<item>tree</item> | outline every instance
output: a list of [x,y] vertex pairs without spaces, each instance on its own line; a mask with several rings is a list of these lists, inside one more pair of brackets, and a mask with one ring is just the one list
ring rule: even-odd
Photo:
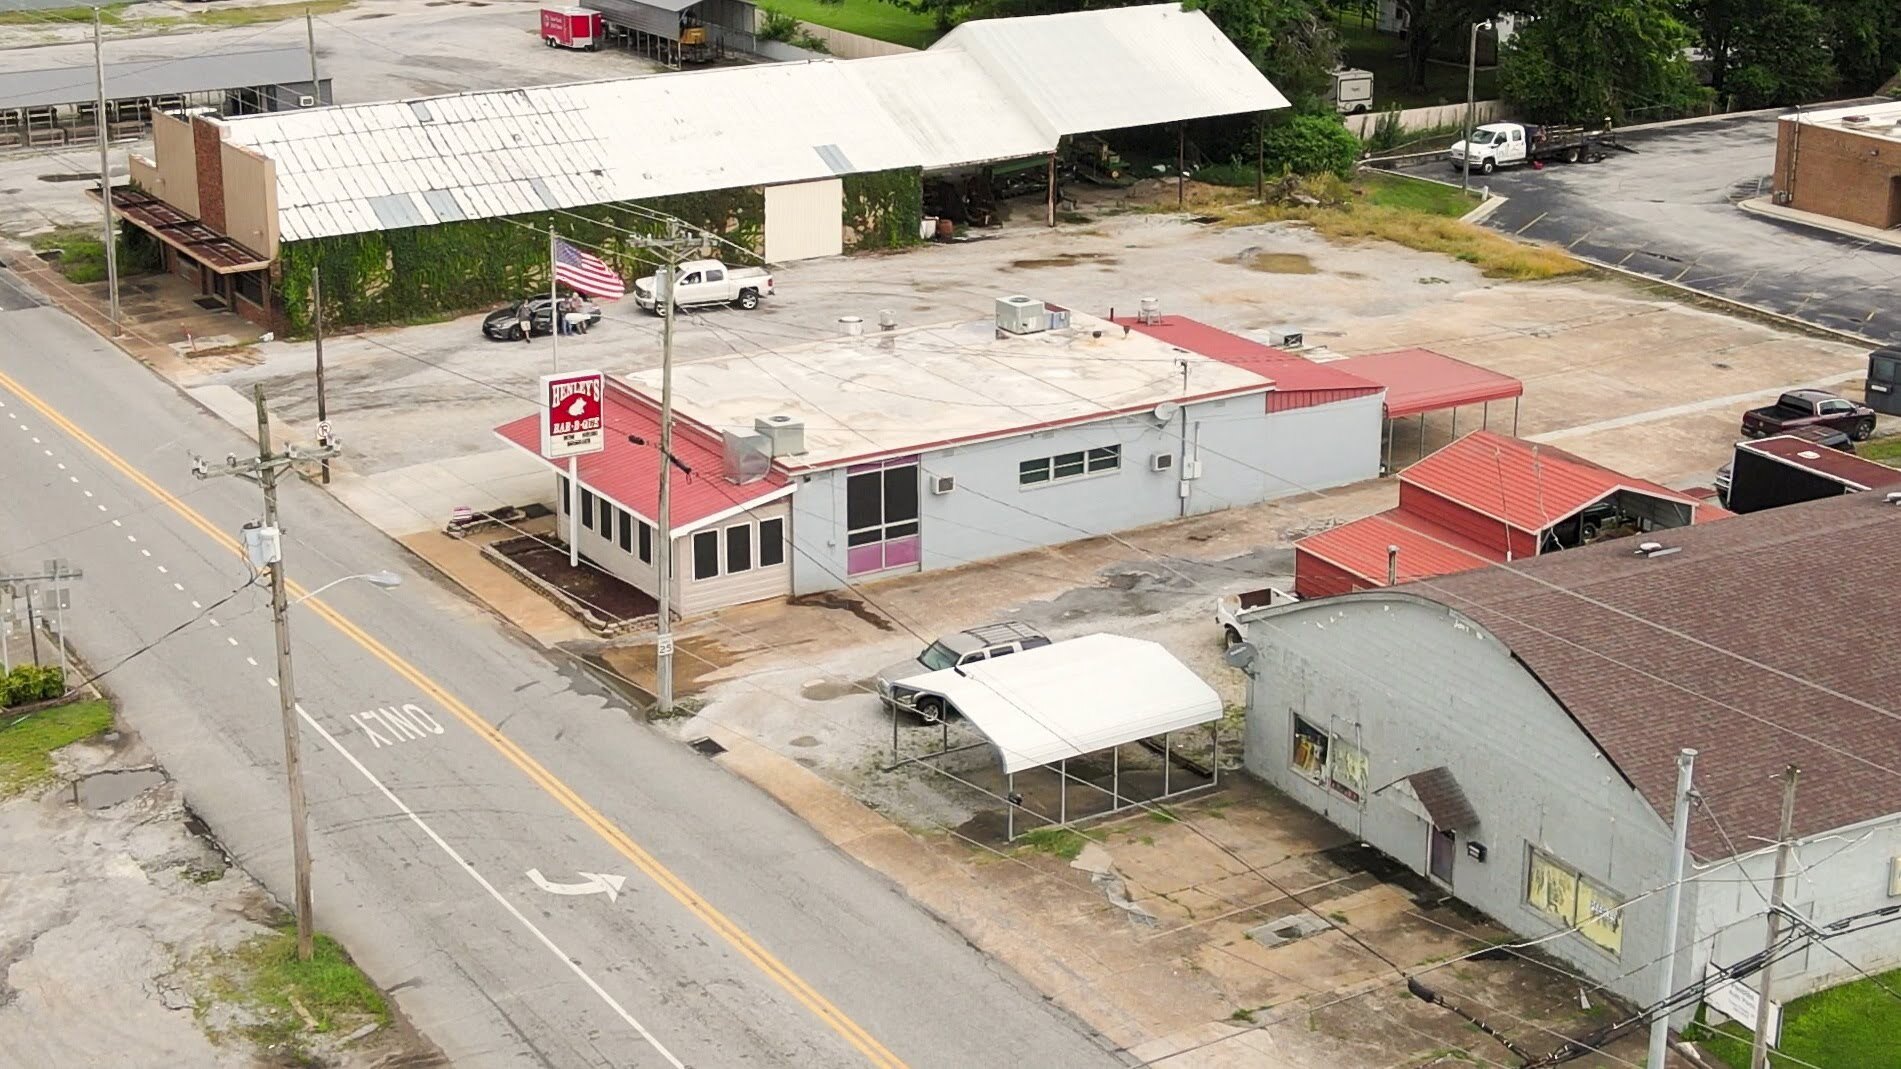
[[1347,180],[1362,151],[1362,143],[1333,115],[1304,114],[1274,125],[1265,132],[1262,142],[1262,156],[1268,169],[1306,175],[1328,173]]
[[1601,116],[1621,120],[1634,112],[1679,109],[1704,97],[1684,53],[1693,37],[1665,0],[1532,0],[1530,16],[1502,50],[1499,77],[1502,93],[1521,113],[1539,122],[1596,122]]
[[1298,111],[1322,110],[1332,71],[1339,65],[1340,44],[1322,0],[1186,0],[1183,7],[1203,10],[1237,48],[1281,90]]
[[1709,65],[1711,89],[1729,106],[1746,109],[1814,100],[1829,92],[1838,81],[1828,42],[1830,25],[1815,0],[1692,0],[1683,11],[1696,29]]
[[1426,72],[1432,50],[1456,37],[1461,54],[1469,47],[1468,35],[1473,24],[1490,18],[1515,5],[1505,0],[1396,0],[1396,9],[1405,22],[1407,88],[1418,92],[1426,90]]
[[1828,48],[1840,80],[1840,91],[1847,95],[1871,93],[1901,72],[1901,24],[1893,0],[1817,0],[1825,21]]

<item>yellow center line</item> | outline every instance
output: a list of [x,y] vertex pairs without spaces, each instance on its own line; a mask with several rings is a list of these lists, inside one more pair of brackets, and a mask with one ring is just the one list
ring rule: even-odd
[[[904,1069],[905,1063],[628,835],[476,711],[321,599],[309,598],[304,603],[354,643],[435,700],[636,867],[874,1065],[888,1069]],[[117,471],[232,554],[244,557],[243,546],[5,373],[0,373],[1,385]],[[286,583],[293,596],[308,597],[304,587],[292,580]]]

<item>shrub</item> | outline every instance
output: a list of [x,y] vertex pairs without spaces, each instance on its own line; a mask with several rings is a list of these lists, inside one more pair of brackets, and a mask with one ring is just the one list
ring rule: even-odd
[[761,18],[756,35],[759,40],[786,43],[792,43],[802,30],[800,20],[793,16],[770,8],[760,8]]
[[65,687],[62,669],[57,666],[18,665],[0,681],[0,706],[21,706],[60,697],[64,692]]
[[1349,177],[1361,150],[1360,142],[1335,116],[1297,115],[1264,131],[1262,147],[1265,162],[1269,169],[1298,174],[1332,173],[1343,178]]
[[1371,150],[1376,153],[1390,151],[1400,144],[1403,133],[1400,114],[1401,110],[1396,104],[1381,111],[1375,122],[1373,131],[1368,143]]

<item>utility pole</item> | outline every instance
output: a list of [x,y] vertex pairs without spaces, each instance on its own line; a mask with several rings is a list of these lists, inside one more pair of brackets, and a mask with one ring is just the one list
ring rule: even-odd
[[1776,860],[1767,921],[1767,936],[1765,946],[1771,954],[1765,958],[1758,986],[1758,1003],[1750,1065],[1752,1069],[1764,1069],[1767,1062],[1773,963],[1773,949],[1780,936],[1785,882],[1793,848],[1793,825],[1796,788],[1800,769],[1792,764],[1785,768]]
[[314,107],[323,107],[321,84],[319,78],[317,52],[314,37],[314,16],[307,6],[306,14],[307,50],[309,59],[311,94]]
[[664,288],[664,296],[656,292],[663,314],[660,450],[656,552],[657,606],[656,664],[656,709],[664,715],[673,710],[673,667],[674,645],[671,626],[671,587],[673,568],[673,541],[671,527],[671,489],[673,417],[672,377],[674,322],[678,310],[674,300],[680,230],[678,222],[669,223],[665,262],[656,275],[656,289]]
[[[1465,158],[1461,170],[1461,193],[1468,192],[1472,152],[1472,141],[1475,111],[1476,40],[1482,22],[1475,22],[1471,24],[1468,53],[1468,92],[1466,106],[1464,141]],[[1413,32],[1419,32],[1420,28],[1415,27]]]
[[[316,402],[319,432],[318,443],[321,448],[329,445],[331,429],[327,416],[327,402],[325,368],[323,344],[324,329],[322,289],[320,266],[312,265],[312,308],[314,331]],[[331,480],[330,460],[326,455],[321,463],[321,483],[327,486]]]
[[109,170],[109,128],[106,115],[106,94],[100,9],[93,7],[93,39],[95,56],[96,98],[95,124],[99,150],[100,188],[104,222],[103,241],[107,271],[109,314],[113,337],[122,337],[114,213],[112,203],[112,185]]
[[338,452],[335,440],[310,452],[291,445],[282,453],[272,453],[263,386],[254,386],[258,450],[257,458],[240,461],[234,456],[215,469],[201,459],[194,464],[194,474],[200,478],[229,475],[252,479],[263,489],[264,521],[246,525],[242,534],[253,567],[269,570],[272,608],[277,650],[277,677],[291,815],[298,953],[300,960],[309,960],[313,950],[312,907],[305,796],[301,766],[301,750],[293,676],[281,533],[278,523],[277,475],[297,462],[331,457]]
[[[549,253],[550,275],[549,286],[552,370],[558,373],[560,369],[559,358],[559,339],[562,332],[563,322],[557,294],[557,282],[556,269],[558,262],[558,241],[553,223],[549,224]],[[532,315],[529,328],[532,333]]]
[[[1682,748],[1677,759],[1678,774],[1672,827],[1673,837],[1661,961],[1657,988],[1659,1005],[1666,1006],[1674,990],[1674,967],[1678,952],[1677,941],[1687,848],[1687,833],[1693,792],[1692,783],[1694,761],[1698,751],[1692,748]],[[1651,1024],[1647,1064],[1647,1069],[1665,1069],[1670,1014],[1667,1009],[1660,1009]]]

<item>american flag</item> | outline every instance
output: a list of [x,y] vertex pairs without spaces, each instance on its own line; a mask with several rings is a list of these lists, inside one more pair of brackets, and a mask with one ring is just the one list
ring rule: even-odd
[[603,300],[613,300],[622,297],[625,291],[624,281],[598,257],[582,251],[563,241],[557,241],[555,247],[554,275],[557,280],[563,282],[584,295]]

